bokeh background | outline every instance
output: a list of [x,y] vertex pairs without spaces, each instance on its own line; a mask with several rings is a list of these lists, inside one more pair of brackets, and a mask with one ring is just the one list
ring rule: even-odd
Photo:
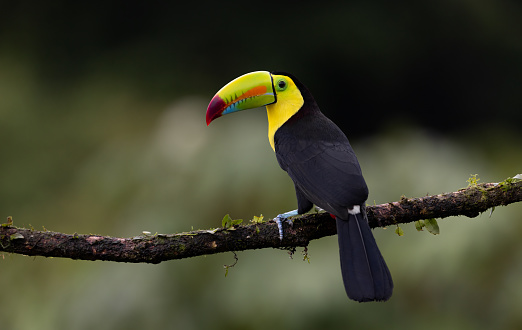
[[[452,191],[466,186],[469,175],[478,173],[482,182],[499,182],[522,171],[522,5],[518,1],[348,1],[243,3],[208,1],[186,2],[85,2],[53,1],[0,3],[0,217],[13,216],[16,225],[56,231],[129,237],[144,231],[170,233],[218,227],[224,214],[247,220],[262,213],[267,218],[296,207],[292,181],[280,170],[266,138],[266,115],[262,108],[217,120],[208,128],[205,124],[206,105],[217,90],[235,77],[254,70],[282,70],[294,73],[312,92],[323,111],[347,133],[357,153],[370,189],[369,204]],[[399,238],[392,228],[373,231],[394,278],[396,289],[389,303],[358,304],[347,299],[341,284],[336,236],[312,242],[309,247],[310,263],[303,262],[300,249],[291,261],[284,250],[263,250],[238,253],[239,263],[225,275],[223,265],[235,262],[231,253],[149,265],[78,261],[0,254],[0,329],[343,329],[347,328],[454,329],[520,329],[522,325],[522,205],[510,205],[473,219],[462,217],[439,220],[441,235],[417,232],[412,224],[402,226],[406,234]]]

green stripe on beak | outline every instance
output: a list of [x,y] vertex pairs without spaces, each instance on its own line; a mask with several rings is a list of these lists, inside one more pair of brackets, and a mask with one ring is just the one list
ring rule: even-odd
[[207,126],[215,119],[221,116],[238,111],[255,108],[271,104],[276,102],[276,96],[270,72],[266,71],[256,71],[241,76],[235,79],[220,89],[212,99],[207,109],[206,118]]

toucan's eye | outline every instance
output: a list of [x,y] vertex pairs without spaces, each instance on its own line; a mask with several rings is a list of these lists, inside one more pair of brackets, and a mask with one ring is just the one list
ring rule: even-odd
[[278,89],[281,91],[286,89],[287,85],[286,81],[283,79],[282,79],[277,82]]

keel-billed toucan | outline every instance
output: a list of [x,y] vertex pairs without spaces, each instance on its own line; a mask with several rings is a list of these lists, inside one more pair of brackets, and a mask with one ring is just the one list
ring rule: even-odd
[[336,217],[342,276],[346,292],[349,298],[358,301],[384,301],[390,298],[393,288],[391,275],[374,239],[366,217],[365,204],[368,194],[368,189],[362,174],[357,158],[344,133],[322,113],[308,89],[293,76],[283,72],[258,71],[246,74],[235,79],[218,91],[209,104],[206,115],[207,125],[220,116],[237,111],[266,106],[268,118],[268,137],[272,148],[282,169],[286,171],[294,183],[297,197],[298,209],[279,215],[277,219],[282,239],[281,220],[297,214],[302,214],[311,210],[314,204]]

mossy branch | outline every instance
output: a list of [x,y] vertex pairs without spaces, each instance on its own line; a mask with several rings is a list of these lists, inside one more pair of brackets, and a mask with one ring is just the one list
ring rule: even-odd
[[[306,214],[295,219],[293,227],[285,226],[285,238],[280,242],[276,225],[273,221],[244,225],[236,225],[227,229],[201,230],[175,234],[142,235],[130,238],[122,238],[92,235],[68,234],[13,227],[9,222],[0,226],[0,251],[34,256],[57,257],[86,260],[98,260],[140,263],[157,263],[168,260],[179,259],[224,252],[266,248],[291,248],[300,246],[305,247],[312,240],[336,234],[335,221],[327,213]],[[469,187],[456,192],[410,199],[403,197],[400,201],[367,207],[368,218],[371,227],[384,227],[401,223],[408,223],[422,219],[441,218],[460,215],[474,217],[493,207],[522,201],[522,181],[509,179],[500,183],[473,184]]]

